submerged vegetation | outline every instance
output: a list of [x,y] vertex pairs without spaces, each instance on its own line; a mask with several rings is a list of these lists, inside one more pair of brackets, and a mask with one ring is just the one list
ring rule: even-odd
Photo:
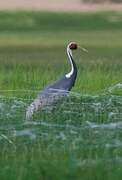
[[[0,179],[15,180],[22,180],[27,179],[31,180],[40,179],[60,179],[107,180],[122,179],[122,174],[121,168],[122,158],[122,100],[122,42],[120,37],[122,36],[122,13],[109,12],[89,13],[63,13],[29,12],[0,12],[0,147]],[[79,50],[73,54],[78,67],[78,77],[72,93],[58,103],[50,107],[45,107],[42,111],[35,114],[33,121],[25,122],[25,112],[27,107],[33,100],[39,90],[49,83],[59,78],[69,70],[65,50],[69,41],[75,41],[89,50],[89,52],[85,53]]]

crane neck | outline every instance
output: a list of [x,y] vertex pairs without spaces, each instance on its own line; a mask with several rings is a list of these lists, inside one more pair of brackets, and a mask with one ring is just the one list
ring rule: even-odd
[[69,47],[68,45],[67,47],[67,53],[70,63],[71,67],[71,71],[65,75],[67,77],[65,78],[70,78],[73,74],[76,75],[77,75],[77,68],[75,63],[73,59],[72,51]]

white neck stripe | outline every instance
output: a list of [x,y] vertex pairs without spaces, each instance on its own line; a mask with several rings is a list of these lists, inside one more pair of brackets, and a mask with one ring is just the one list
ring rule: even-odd
[[69,47],[68,45],[67,50],[67,54],[69,58],[71,66],[71,71],[65,75],[67,77],[65,78],[70,78],[74,72],[74,68],[71,57],[72,56],[72,52],[70,48]]

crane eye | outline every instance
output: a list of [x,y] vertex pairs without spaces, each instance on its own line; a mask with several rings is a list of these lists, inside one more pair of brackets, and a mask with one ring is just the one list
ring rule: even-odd
[[71,43],[69,46],[70,49],[73,50],[77,49],[78,47],[76,43]]

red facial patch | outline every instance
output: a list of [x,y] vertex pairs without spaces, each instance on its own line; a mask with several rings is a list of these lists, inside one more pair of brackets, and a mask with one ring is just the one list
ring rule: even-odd
[[73,50],[77,49],[78,47],[76,43],[71,43],[69,46],[70,49]]

